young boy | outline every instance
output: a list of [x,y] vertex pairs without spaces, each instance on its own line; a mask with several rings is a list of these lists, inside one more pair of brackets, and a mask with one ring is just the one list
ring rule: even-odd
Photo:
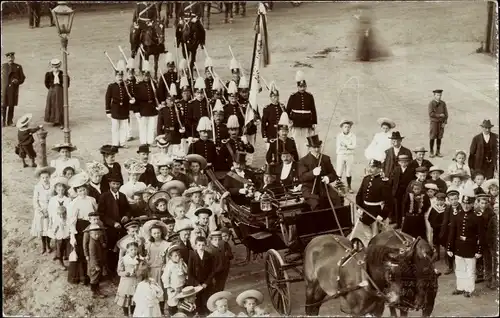
[[[441,226],[440,235],[440,241],[443,246],[446,246],[448,242],[448,238],[450,230],[450,226],[454,219],[462,209],[459,200],[459,194],[458,190],[453,189],[449,189],[446,194],[448,201],[449,205],[446,206],[443,217],[443,222]],[[445,261],[448,268],[444,273],[446,275],[453,273],[454,269],[454,258],[452,254],[452,256],[446,255]]]
[[447,185],[445,181],[440,178],[440,177],[444,172],[445,171],[436,166],[432,166],[429,170],[430,180],[432,180],[438,186],[440,194],[441,193],[446,193],[447,189]]
[[220,291],[215,293],[208,299],[207,304],[207,309],[212,313],[206,317],[235,317],[235,314],[228,310],[228,301],[232,295],[229,291]]
[[475,169],[473,178],[474,184],[474,193],[477,195],[481,194],[485,194],[484,189],[483,191],[482,184],[484,183],[485,179],[483,172],[479,171],[481,170],[476,170]]
[[196,300],[196,306],[200,315],[204,316],[208,314],[206,304],[213,288],[212,284],[216,268],[215,267],[215,261],[212,255],[205,251],[206,245],[206,239],[203,237],[197,237],[195,240],[194,251],[190,251],[188,263],[188,282],[190,285],[203,287]]
[[[486,239],[483,249],[483,256],[477,260],[476,269],[476,283],[480,283],[486,280],[488,288],[492,288],[493,278],[493,270],[496,270],[497,267],[493,268],[493,259],[492,250],[493,242],[488,242]],[[494,216],[494,212],[490,205],[489,194],[482,194],[476,195],[477,204],[475,210],[476,215],[480,217],[482,221],[482,225],[481,234],[484,235],[487,233],[489,225],[492,220]],[[495,254],[499,251],[493,251]]]
[[444,214],[446,207],[446,194],[442,193],[437,193],[435,197],[435,201],[431,203],[431,207],[428,218],[429,223],[432,230],[431,238],[428,243],[432,242],[433,246],[437,253],[437,260],[440,260],[440,246],[442,245],[440,239],[441,226],[442,226]]
[[143,144],[145,145],[140,145],[138,150],[136,151],[139,155],[139,161],[143,164],[145,165],[146,171],[140,175],[139,180],[139,182],[142,182],[148,186],[154,186],[157,184],[157,180],[154,168],[149,162],[148,163],[149,159],[150,150],[148,144]]
[[199,229],[202,231],[202,235],[206,238],[210,232],[209,231],[209,220],[212,215],[213,215],[212,211],[208,208],[203,207],[198,209],[194,212],[194,214],[196,218],[196,222],[195,224],[197,229]]
[[425,213],[429,210],[430,204],[430,198],[424,193],[422,193],[422,184],[418,182],[414,182],[412,188],[412,192],[407,194],[403,203],[403,219],[402,232],[406,233],[416,238],[420,236],[422,239],[427,240],[427,229],[425,221]]
[[412,192],[414,183],[418,183],[423,184],[427,178],[427,175],[428,171],[426,167],[422,166],[415,169],[415,175],[416,179],[410,182],[407,189],[406,193],[408,193]]
[[33,135],[35,133],[44,127],[41,125],[35,128],[29,128],[29,124],[32,118],[32,114],[25,114],[17,121],[16,126],[18,129],[18,144],[15,149],[16,154],[22,159],[23,168],[29,167],[28,166],[25,160],[27,155],[31,160],[31,166],[35,167],[37,166],[35,162],[36,154],[33,145],[35,141]]
[[220,230],[221,234],[221,240],[219,244],[221,250],[223,254],[223,261],[222,268],[220,276],[220,285],[222,285],[222,289],[224,289],[229,273],[231,265],[231,261],[232,261],[234,257],[232,251],[230,243],[229,245],[230,233],[227,228],[223,228]]
[[106,244],[105,229],[97,224],[91,224],[84,230],[83,245],[83,249],[87,264],[87,274],[90,279],[90,287],[94,298],[106,298],[106,296],[100,292],[99,285],[102,276],[106,276]]
[[200,312],[202,308],[197,305],[199,303],[200,291],[205,290],[200,286],[185,286],[179,294],[175,296],[175,297],[178,302],[177,309],[177,313],[171,317],[194,317],[202,314]]
[[145,241],[143,237],[139,235],[139,228],[140,224],[136,221],[131,221],[123,225],[127,232],[127,235],[122,238],[118,241],[116,245],[115,250],[117,250],[119,254],[119,260],[125,255],[127,251],[127,247],[128,243],[132,242],[136,242],[138,246],[137,256],[143,257],[146,255],[145,246]]
[[220,231],[214,231],[210,233],[208,238],[209,242],[206,251],[210,253],[214,258],[215,263],[216,267],[214,275],[214,282],[213,291],[217,292],[224,290],[224,286],[225,280],[222,276],[223,266],[225,260],[224,259],[225,256],[221,247],[221,236],[222,236]]
[[340,127],[342,131],[337,135],[336,145],[337,161],[337,165],[338,175],[341,179],[345,168],[346,177],[348,189],[347,189],[349,193],[353,193],[351,186],[352,178],[351,174],[352,168],[354,161],[354,152],[356,148],[356,135],[351,132],[353,121],[345,119],[340,122]]

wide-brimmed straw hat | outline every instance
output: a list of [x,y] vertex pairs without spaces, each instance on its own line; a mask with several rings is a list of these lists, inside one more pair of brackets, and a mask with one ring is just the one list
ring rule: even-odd
[[204,189],[198,186],[193,186],[195,187],[191,187],[184,191],[183,196],[188,197],[195,193],[202,193]]
[[482,185],[483,190],[485,190],[485,192],[488,192],[490,187],[493,185],[496,185],[496,187],[499,187],[499,180],[497,179],[488,179],[490,180],[486,180]]
[[162,185],[161,190],[169,192],[170,190],[174,188],[178,189],[181,194],[184,192],[186,187],[183,182],[182,182],[178,180],[171,180]]
[[241,307],[244,307],[244,301],[249,298],[254,298],[256,301],[259,306],[263,301],[264,296],[263,295],[260,291],[252,289],[253,290],[247,290],[239,294],[236,299],[236,303]]
[[57,59],[59,58],[55,58],[51,60],[49,64],[51,65],[49,66],[56,67],[60,67],[62,63],[61,60]]
[[159,191],[155,193],[149,198],[148,203],[150,210],[156,213],[158,212],[156,206],[159,200],[165,200],[167,205],[170,199],[170,195],[165,191]]
[[339,127],[341,127],[345,124],[347,124],[351,126],[353,125],[353,121],[351,120],[346,119],[342,119],[340,122]]
[[417,147],[413,149],[413,152],[417,153],[420,152],[424,152],[424,153],[428,151],[424,148],[426,147],[421,146],[419,147]]
[[203,287],[201,286],[194,286],[196,287],[190,286],[185,286],[180,293],[175,296],[175,299],[181,299],[189,297],[195,295],[203,289]]
[[465,180],[469,179],[470,177],[469,175],[462,171],[459,171],[454,173],[448,174],[444,174],[440,177],[445,181],[451,182],[452,179],[456,177],[459,177],[462,181]]
[[52,175],[55,171],[56,169],[53,167],[48,166],[46,167],[40,167],[35,170],[35,177],[39,178],[42,173],[49,173],[47,174]]
[[68,187],[68,179],[64,177],[60,176],[59,177],[55,177],[52,181],[52,183],[54,186],[54,187],[59,184],[64,185],[66,187]]
[[146,170],[146,165],[142,163],[136,162],[132,162],[126,169],[127,173],[130,174],[143,174]]
[[384,117],[377,119],[377,123],[381,126],[384,124],[386,124],[392,129],[396,127],[396,125],[394,121],[388,118]]
[[432,182],[428,182],[424,184],[425,189],[431,189],[437,191],[439,191],[439,189],[436,183]]
[[175,197],[170,199],[168,203],[168,210],[171,215],[175,217],[175,211],[176,207],[180,206],[184,206],[186,212],[188,211],[190,202],[189,201],[188,199],[182,196],[178,196],[180,197]]
[[102,163],[97,161],[93,161],[86,164],[86,170],[89,175],[96,175],[103,176],[109,173],[109,169]]
[[84,172],[80,172],[82,173],[77,174],[70,178],[68,182],[68,186],[72,188],[77,188],[82,186],[88,183],[90,179],[89,178],[88,174]]
[[439,168],[438,166],[431,166],[431,168],[429,170],[429,174],[435,171],[437,171],[441,173],[442,175],[444,172],[444,170]]
[[142,235],[144,239],[149,240],[151,236],[150,231],[151,233],[151,229],[156,227],[160,229],[162,233],[162,237],[163,235],[165,238],[168,233],[168,229],[166,225],[162,222],[158,220],[152,220],[145,222],[142,227]]
[[90,224],[87,228],[83,230],[83,232],[98,231],[102,231],[106,230],[106,228],[101,226],[102,225],[96,224]]
[[170,246],[167,250],[167,257],[170,257],[171,253],[175,252],[173,251],[178,251],[182,249],[182,247],[181,246],[177,244],[174,244]]
[[78,148],[70,143],[58,143],[60,144],[55,144],[52,148],[52,150],[59,152],[61,149],[65,148],[69,150],[71,152],[76,150]]
[[221,292],[217,292],[210,296],[210,297],[207,302],[207,308],[210,312],[214,312],[216,309],[216,302],[221,299],[227,299],[231,298],[232,294],[231,292],[227,291],[219,291]]
[[32,114],[30,113],[28,113],[19,118],[16,123],[16,127],[19,129],[25,126],[30,122],[32,118]]
[[203,170],[205,169],[207,165],[207,161],[203,156],[196,154],[189,154],[191,155],[187,155],[185,158],[189,163],[194,162],[198,162],[200,165],[201,170]]

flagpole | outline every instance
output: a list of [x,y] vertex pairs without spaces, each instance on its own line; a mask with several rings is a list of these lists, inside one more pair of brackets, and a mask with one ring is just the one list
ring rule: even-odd
[[256,24],[255,27],[258,28],[256,31],[254,39],[254,44],[252,56],[251,68],[250,75],[250,79],[249,90],[251,90],[252,84],[253,80],[252,82],[254,72],[255,62],[257,50],[258,38],[260,30],[260,25],[261,13],[259,12],[256,20]]

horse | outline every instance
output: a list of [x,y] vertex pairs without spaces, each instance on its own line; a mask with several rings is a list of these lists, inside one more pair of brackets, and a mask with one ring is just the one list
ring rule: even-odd
[[185,18],[179,21],[176,30],[176,34],[177,46],[180,47],[184,58],[190,62],[190,69],[193,73],[194,64],[196,61],[196,54],[199,45],[204,48],[206,37],[206,33],[204,28],[199,19],[195,18]]
[[[154,21],[149,24],[147,28],[141,32],[140,28],[133,25],[131,28],[130,38],[131,50],[131,57],[135,58],[137,51],[142,45],[143,53],[145,60],[149,60],[150,55],[154,55],[154,78],[156,79],[158,75],[158,63],[160,54],[164,53],[166,52],[165,45],[165,26],[164,21]],[[138,61],[140,70],[142,66],[142,58]]]
[[344,313],[357,316],[371,314],[379,317],[383,314],[385,303],[394,304],[398,302],[402,288],[400,281],[401,268],[410,262],[414,246],[400,249],[376,245],[363,249],[354,249],[350,241],[346,237],[335,235],[322,235],[311,239],[304,252],[304,277],[306,284],[306,315],[318,316],[321,305],[328,294],[328,299],[341,297],[341,308]]
[[[412,266],[405,271],[403,281],[406,291],[399,304],[389,306],[391,314],[391,316],[396,316],[396,308],[399,307],[401,316],[408,316],[408,308],[415,310],[422,310],[422,316],[429,317],[432,313],[438,289],[438,278],[441,274],[435,269],[434,264],[437,254],[430,244],[419,237],[415,239],[411,236],[405,233],[398,231],[385,231],[377,235],[371,239],[369,246],[386,246],[394,248],[402,248],[408,244],[416,245],[413,256]],[[403,243],[400,237],[405,241]]]

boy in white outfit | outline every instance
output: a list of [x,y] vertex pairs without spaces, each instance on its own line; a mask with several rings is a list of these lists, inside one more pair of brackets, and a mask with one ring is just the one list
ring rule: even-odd
[[350,120],[344,119],[340,122],[340,127],[342,130],[337,136],[336,142],[337,164],[336,168],[339,177],[342,178],[344,171],[346,176],[348,188],[349,193],[354,193],[351,186],[352,178],[352,167],[354,160],[354,153],[356,146],[356,135],[350,130],[354,122]]

